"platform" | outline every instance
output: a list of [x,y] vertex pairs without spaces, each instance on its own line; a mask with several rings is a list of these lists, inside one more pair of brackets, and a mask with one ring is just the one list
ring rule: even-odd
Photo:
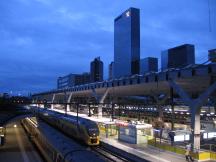
[[114,146],[119,149],[135,155],[141,158],[145,159],[149,161],[156,162],[181,162],[185,161],[185,157],[182,155],[180,155],[170,152],[159,149],[152,146],[147,145],[143,144],[138,145],[136,144],[130,144],[123,142],[121,142],[116,139],[111,138],[107,138],[101,137],[101,140],[102,144],[109,145],[114,147]]
[[[43,160],[37,150],[34,146],[29,140],[28,137],[19,122],[13,122],[15,123],[8,124],[6,127],[6,137],[5,141],[4,146],[0,146],[0,162],[43,162]],[[16,124],[16,128],[15,126]]]
[[[113,136],[109,136],[108,139],[106,135],[104,132],[100,134],[101,144],[105,146],[106,147],[108,147],[113,150],[118,151],[118,150],[123,154],[125,152],[133,156],[139,158],[135,161],[143,161],[141,159],[150,161],[155,162],[182,162],[186,161],[185,158],[184,153],[180,154],[171,151],[165,150],[167,149],[162,149],[162,147],[155,147],[151,145],[147,144],[132,144],[118,140],[118,136],[117,135]],[[112,119],[103,117],[103,118],[92,117],[88,117],[88,115],[84,114],[79,114],[79,117],[87,118],[96,122],[102,122],[107,123],[111,121],[111,120]],[[78,115],[74,112],[67,112],[68,115],[72,115],[75,116]],[[55,111],[57,111],[61,113],[66,113],[64,112],[66,111],[53,109]],[[215,160],[206,160],[208,159],[204,160],[207,162],[212,162]],[[183,151],[181,152],[184,152],[184,149],[182,149]]]

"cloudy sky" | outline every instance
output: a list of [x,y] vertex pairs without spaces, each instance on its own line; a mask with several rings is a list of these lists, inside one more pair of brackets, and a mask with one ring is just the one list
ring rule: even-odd
[[89,71],[89,62],[95,57],[100,56],[104,62],[105,78],[107,78],[108,69],[108,65],[113,59],[114,54],[113,45],[113,22],[114,18],[130,7],[135,7],[140,8],[141,14],[141,58],[149,56],[157,57],[160,59],[161,51],[181,44],[188,43],[194,44],[196,48],[196,62],[201,63],[207,61],[207,52],[209,49],[216,48],[216,0],[210,0],[210,21],[211,26],[209,26],[209,15],[208,0],[108,0],[11,0],[0,0],[0,92],[14,92],[12,94],[44,91],[56,88],[56,80],[58,76],[62,76],[71,73],[80,73]]

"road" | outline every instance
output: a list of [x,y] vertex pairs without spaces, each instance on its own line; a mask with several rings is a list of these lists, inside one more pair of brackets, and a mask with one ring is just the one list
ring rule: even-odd
[[[4,146],[0,146],[0,161],[5,162],[43,162],[43,160],[42,159],[33,145],[29,140],[23,128],[19,122],[18,122],[14,123],[7,125],[6,130],[6,141]],[[17,126],[18,127],[14,127],[15,123]]]

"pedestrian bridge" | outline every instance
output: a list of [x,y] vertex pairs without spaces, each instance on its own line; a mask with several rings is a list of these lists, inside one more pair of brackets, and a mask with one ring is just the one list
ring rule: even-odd
[[[76,86],[70,88],[53,90],[36,94],[33,95],[33,103],[37,103],[44,100],[51,104],[60,102],[67,104],[67,106],[70,106],[71,101],[77,98],[83,98],[88,101],[88,98],[92,97],[96,99],[97,103],[101,104],[105,102],[108,96],[114,99],[118,97],[127,96],[153,96],[159,94],[164,94],[171,98],[175,95],[180,97],[184,103],[190,107],[191,115],[191,128],[193,136],[193,140],[194,148],[199,149],[200,147],[200,111],[201,107],[207,100],[210,96],[215,96],[216,84],[216,64],[212,63],[207,65],[194,65],[190,66],[180,69],[171,69],[164,71],[155,73],[155,72],[150,73],[143,75],[136,75],[129,77],[124,77],[113,80],[109,80],[105,81]],[[98,114],[101,115],[102,113],[102,107],[98,107]],[[118,101],[108,101],[114,103],[118,103]]]

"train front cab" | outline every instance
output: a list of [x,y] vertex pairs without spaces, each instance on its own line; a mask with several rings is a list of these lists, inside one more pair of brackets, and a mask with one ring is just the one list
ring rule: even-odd
[[88,136],[87,144],[92,146],[99,145],[100,141],[99,136],[99,129],[97,123],[93,122],[89,122],[91,123],[88,123],[87,127],[85,128],[87,128],[87,132]]
[[94,146],[99,145],[100,141],[100,140],[99,136],[93,137],[90,136],[88,140],[87,139],[87,144],[91,146]]

